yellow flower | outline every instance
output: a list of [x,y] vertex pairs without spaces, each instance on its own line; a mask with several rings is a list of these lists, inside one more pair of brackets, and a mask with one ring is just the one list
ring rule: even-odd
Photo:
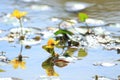
[[16,11],[15,9],[11,15],[12,16],[17,18],[18,19],[19,19],[27,14],[27,12],[22,12],[16,9]]
[[55,40],[51,38],[51,39],[48,40],[46,48],[55,48],[53,47],[59,43],[59,41],[55,41]]
[[20,55],[19,54],[18,59],[14,59],[10,61],[10,64],[12,64],[15,70],[16,69],[19,67],[23,69],[24,69],[27,67],[25,66],[26,62],[22,60],[22,55]]

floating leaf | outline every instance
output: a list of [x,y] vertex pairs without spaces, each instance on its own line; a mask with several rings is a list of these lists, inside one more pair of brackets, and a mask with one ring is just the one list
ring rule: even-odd
[[67,30],[64,30],[60,29],[54,33],[55,35],[62,34],[67,34],[72,35],[73,33]]
[[41,39],[40,36],[36,36],[33,38],[35,41],[39,41]]
[[5,72],[5,70],[1,69],[0,68],[0,72]]
[[30,49],[32,47],[30,45],[26,45],[25,48],[26,49]]
[[85,51],[86,50],[81,48],[78,52],[78,57],[83,57],[87,56],[87,52]]
[[79,21],[84,22],[85,22],[85,21],[88,17],[88,15],[84,13],[79,13],[78,15]]
[[64,56],[72,56],[77,49],[78,48],[70,47],[65,51]]

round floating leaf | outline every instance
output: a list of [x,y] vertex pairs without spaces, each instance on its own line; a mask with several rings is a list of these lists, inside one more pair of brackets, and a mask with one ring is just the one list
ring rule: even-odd
[[5,70],[1,69],[0,68],[0,72],[5,72]]
[[85,51],[86,50],[81,48],[78,52],[78,57],[83,57],[87,56],[87,52]]
[[79,21],[84,22],[85,22],[85,21],[88,17],[88,15],[84,13],[79,13],[78,15]]

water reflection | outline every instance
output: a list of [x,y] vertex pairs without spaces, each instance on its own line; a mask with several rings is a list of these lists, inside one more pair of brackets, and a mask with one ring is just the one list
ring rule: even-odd
[[[7,60],[7,56],[11,60],[18,55],[19,44],[26,45],[23,54],[27,55],[31,58],[27,59],[26,58],[27,65],[26,63],[27,69],[23,71],[19,69],[17,70],[13,70],[10,65],[5,66],[3,62],[0,67],[8,72],[2,73],[1,73],[0,77],[10,77],[14,76],[17,77],[22,78],[25,80],[37,79],[39,76],[45,74],[43,69],[42,69],[40,65],[44,62],[49,55],[41,49],[41,44],[45,44],[46,40],[47,39],[52,36],[53,38],[53,33],[60,29],[58,28],[66,29],[61,31],[63,31],[67,30],[76,34],[72,36],[68,34],[67,35],[69,39],[64,45],[60,46],[59,45],[56,47],[62,47],[69,46],[69,49],[68,47],[62,50],[56,50],[57,54],[58,53],[64,52],[63,53],[58,59],[54,60],[55,65],[60,67],[64,67],[62,69],[55,67],[55,70],[61,75],[60,77],[64,80],[69,79],[73,79],[90,80],[93,75],[98,74],[105,76],[110,76],[114,78],[113,80],[120,74],[118,71],[119,71],[119,65],[116,65],[116,63],[111,63],[102,62],[96,65],[108,66],[112,66],[110,68],[106,68],[98,66],[94,66],[92,65],[94,61],[98,62],[104,59],[105,61],[112,58],[114,59],[118,59],[118,63],[119,61],[119,55],[114,51],[112,50],[117,50],[118,54],[119,52],[119,42],[120,44],[119,35],[119,24],[115,23],[119,23],[119,5],[120,1],[118,0],[112,1],[114,0],[101,0],[95,1],[85,0],[81,2],[94,3],[97,5],[86,9],[82,11],[86,13],[95,21],[87,21],[96,25],[95,22],[98,24],[106,23],[107,21],[107,25],[94,28],[92,27],[88,30],[89,29],[85,28],[86,25],[77,21],[76,17],[77,13],[70,13],[65,11],[65,3],[70,1],[66,0],[52,0],[54,1],[46,0],[33,0],[35,1],[27,0],[18,1],[14,0],[16,1],[2,1],[1,8],[0,8],[2,13],[3,12],[6,14],[0,14],[1,16],[0,22],[2,27],[1,26],[0,33],[0,41],[1,50],[9,52],[9,53],[5,55],[5,56],[1,54],[0,56],[0,60],[4,61],[4,59]],[[28,12],[29,13],[27,17],[24,18],[28,21],[24,23],[24,28],[22,28],[24,35],[25,33],[25,39],[23,36],[19,37],[20,32],[21,28],[18,28],[18,23],[13,21],[17,21],[15,20],[8,20],[11,18],[7,17],[4,16],[14,10],[15,8],[19,8],[20,9]],[[66,35],[59,36],[59,35],[55,38],[58,39],[65,38],[66,40]],[[75,21],[74,26],[69,23],[71,19]],[[66,22],[61,26],[57,25],[61,22]],[[9,44],[5,41],[9,40],[13,43]],[[72,57],[70,56],[74,53],[72,52],[76,52],[75,56]],[[102,50],[104,48],[111,51]],[[106,77],[102,77],[102,79],[106,79]],[[100,19],[100,22],[95,20]],[[37,45],[35,46],[31,48],[32,45]],[[76,62],[74,60],[81,60]],[[61,63],[66,62],[68,63],[63,64]],[[110,25],[111,22],[115,24],[111,24]],[[84,54],[78,54],[80,53],[78,52],[82,53]],[[69,64],[71,62],[74,64]],[[85,57],[86,58],[81,58],[81,57]],[[72,75],[73,76],[68,76],[68,75]],[[84,76],[82,75],[87,74]],[[61,42],[63,42],[62,39]],[[27,3],[22,3],[25,2]],[[113,12],[108,12],[111,11]],[[30,50],[25,50],[28,49]],[[19,74],[22,73],[24,74]],[[102,45],[102,49],[101,48]]]

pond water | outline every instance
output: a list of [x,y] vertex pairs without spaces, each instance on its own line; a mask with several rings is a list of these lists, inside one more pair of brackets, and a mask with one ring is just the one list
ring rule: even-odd
[[[6,35],[10,29],[20,26],[13,20],[14,21],[9,20],[6,14],[12,13],[14,9],[17,9],[23,11],[27,11],[28,13],[26,17],[25,16],[26,21],[23,23],[24,27],[30,27],[34,28],[37,32],[41,30],[35,29],[36,28],[44,29],[48,27],[58,27],[58,24],[62,21],[60,20],[72,19],[76,19],[77,17],[77,13],[75,12],[67,12],[65,9],[65,3],[69,1],[76,1],[90,3],[95,5],[91,7],[89,7],[81,11],[88,14],[90,18],[103,20],[107,23],[113,23],[117,26],[119,26],[117,28],[111,27],[105,27],[105,29],[109,31],[115,33],[113,34],[109,34],[118,38],[119,38],[120,18],[120,8],[119,3],[120,5],[120,0],[10,0],[1,0],[0,3],[0,30],[2,30],[6,32],[4,34],[0,33],[0,37],[2,37]],[[59,73],[60,77],[61,80],[96,80],[92,78],[96,75],[103,76],[114,79],[108,79],[111,80],[117,79],[118,75],[120,75],[120,59],[120,55],[119,53],[118,55],[116,50],[107,50],[102,48],[104,47],[98,46],[100,47],[92,48],[87,48],[87,51],[88,55],[81,60],[78,60],[73,63],[71,63],[67,66],[62,68],[59,68],[55,66],[55,71]],[[0,69],[2,69],[6,71],[7,72],[2,72],[0,73],[0,77],[15,77],[20,78],[24,80],[36,80],[42,75],[46,75],[45,71],[44,70],[41,65],[46,59],[50,57],[50,56],[46,51],[42,49],[42,46],[46,44],[46,43],[49,38],[43,40],[37,45],[33,45],[31,49],[23,49],[23,55],[30,57],[25,59],[27,68],[23,70],[19,68],[18,69],[14,69],[11,65],[7,64],[0,63]],[[20,44],[16,43],[17,44],[11,43],[6,42],[8,41],[1,40],[0,43],[0,51],[3,51],[7,53],[5,54],[10,60],[18,56],[18,54],[20,50]],[[98,66],[100,64],[95,64],[98,62],[113,62],[116,61],[117,65],[111,66],[107,66],[106,68],[105,64],[101,64]]]

